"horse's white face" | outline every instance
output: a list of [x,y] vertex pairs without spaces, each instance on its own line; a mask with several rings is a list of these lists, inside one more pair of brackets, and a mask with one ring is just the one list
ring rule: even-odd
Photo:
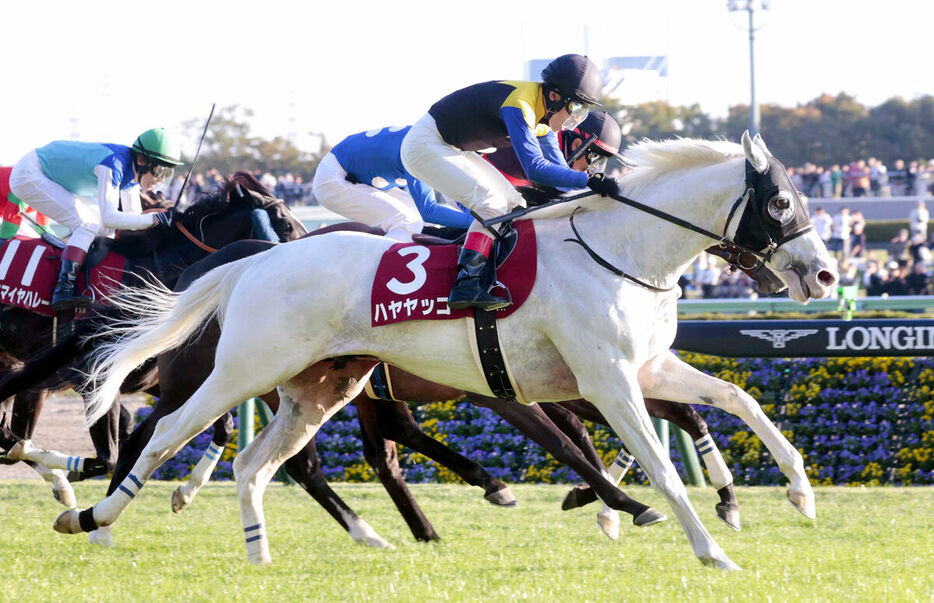
[[[828,296],[838,283],[836,264],[830,256],[823,242],[813,229],[800,235],[793,235],[807,227],[809,223],[803,204],[784,168],[770,153],[760,135],[751,140],[747,131],[742,140],[747,160],[759,174],[768,176],[767,194],[758,201],[764,205],[760,213],[765,215],[764,219],[780,244],[765,264],[789,287],[789,295],[793,300],[803,303]],[[786,241],[783,235],[792,234]]]

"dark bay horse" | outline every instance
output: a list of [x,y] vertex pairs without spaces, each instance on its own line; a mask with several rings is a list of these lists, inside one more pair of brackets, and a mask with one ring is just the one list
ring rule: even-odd
[[[291,240],[306,233],[305,228],[283,202],[275,198],[249,173],[238,172],[218,185],[179,214],[173,227],[121,232],[117,239],[99,238],[92,249],[92,256],[114,252],[127,258],[121,284],[124,288],[136,286],[148,278],[154,278],[171,287],[185,268],[215,250],[235,241],[256,236],[259,229],[272,230],[278,240]],[[8,450],[31,437],[48,388],[70,387],[77,377],[67,364],[76,357],[81,324],[88,319],[75,319],[73,334],[40,363],[27,363],[41,368],[46,387],[23,387],[23,383],[35,382],[36,376],[28,371],[16,370],[20,363],[48,350],[54,327],[52,318],[16,307],[2,306],[0,310],[0,403],[0,450]],[[112,471],[116,461],[119,432],[120,405],[115,405],[113,410],[89,428],[97,456],[89,459],[69,458],[61,459],[72,472],[71,477],[81,479]],[[156,387],[152,362],[128,380],[122,392],[139,391]],[[21,448],[13,456],[0,462],[32,461]]]

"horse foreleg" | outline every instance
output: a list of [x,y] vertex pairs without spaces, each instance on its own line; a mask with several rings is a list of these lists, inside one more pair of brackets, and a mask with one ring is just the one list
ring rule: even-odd
[[438,535],[412,495],[405,482],[399,464],[396,443],[383,437],[379,432],[377,417],[374,406],[379,405],[362,394],[355,399],[365,458],[374,470],[398,510],[403,517],[416,540],[423,541],[440,540]]
[[220,459],[226,446],[232,438],[234,429],[233,417],[230,412],[226,413],[214,423],[214,431],[210,444],[191,472],[187,481],[176,489],[173,493],[171,501],[172,511],[177,514],[184,510],[191,502],[201,488],[208,482]]
[[809,519],[814,519],[816,515],[814,494],[806,473],[802,456],[764,413],[756,401],[738,386],[708,375],[683,362],[670,352],[657,356],[640,370],[640,381],[649,395],[683,403],[698,403],[718,407],[741,418],[760,439],[772,455],[782,472],[790,481],[787,496],[792,505]]
[[248,447],[237,456],[234,465],[248,560],[252,563],[265,565],[272,563],[266,534],[262,498],[267,485],[282,463],[307,444],[323,423],[359,393],[375,363],[371,361],[350,361],[345,364],[323,362],[317,363],[278,387],[280,402],[279,410],[270,423]]
[[738,531],[741,527],[739,508],[733,486],[733,477],[713,439],[709,433],[706,421],[691,405],[675,403],[653,398],[646,398],[645,402],[650,415],[670,422],[678,426],[690,435],[700,456],[706,467],[711,483],[718,493],[721,501],[715,505],[717,516],[733,529]]
[[484,499],[497,506],[516,507],[517,501],[506,484],[492,476],[480,465],[424,433],[415,421],[408,408],[404,403],[379,400],[374,402],[374,409],[380,435],[386,439],[397,442],[422,454],[448,468],[469,484],[484,489]]
[[93,477],[113,473],[118,459],[121,424],[122,405],[117,399],[102,417],[89,428],[89,433],[96,452],[96,457],[84,459],[79,469],[73,469],[69,476],[70,481],[79,481]]

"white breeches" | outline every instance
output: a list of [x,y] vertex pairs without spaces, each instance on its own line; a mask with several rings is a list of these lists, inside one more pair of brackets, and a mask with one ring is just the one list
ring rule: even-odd
[[457,201],[485,218],[502,215],[516,207],[526,205],[523,197],[493,165],[483,159],[478,153],[461,151],[443,141],[432,115],[426,114],[414,124],[402,143],[401,156],[404,167],[415,177],[453,201]]
[[83,202],[72,193],[43,174],[37,153],[31,151],[16,163],[11,172],[10,181],[10,189],[19,199],[68,229],[72,233],[67,244],[87,251],[99,232],[107,230],[101,227],[99,214],[95,211],[96,207]]
[[314,195],[321,206],[350,219],[386,230],[386,236],[402,242],[411,242],[411,235],[421,233],[424,222],[411,196],[403,190],[396,188],[381,190],[365,183],[353,184],[346,179],[347,173],[333,154],[329,153],[323,157],[316,170],[312,186]]

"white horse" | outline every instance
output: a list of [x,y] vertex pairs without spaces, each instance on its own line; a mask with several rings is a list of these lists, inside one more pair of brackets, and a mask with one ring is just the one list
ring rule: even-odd
[[[698,559],[722,569],[738,569],[702,525],[669,458],[665,456],[644,407],[642,395],[719,407],[741,417],[766,445],[789,480],[788,499],[808,517],[814,517],[814,499],[801,456],[744,391],[685,365],[669,352],[676,330],[677,279],[713,236],[756,251],[787,284],[792,298],[801,302],[826,296],[838,280],[830,259],[782,165],[771,156],[761,139],[746,135],[741,146],[723,141],[678,140],[637,144],[626,152],[626,161],[635,167],[622,181],[623,194],[640,199],[643,208],[593,195],[533,214],[538,248],[537,280],[525,304],[498,324],[499,338],[520,399],[546,401],[586,398],[599,408],[676,514]],[[127,373],[147,358],[183,343],[215,314],[223,324],[212,373],[181,409],[160,420],[153,437],[118,490],[90,509],[65,511],[56,521],[55,530],[72,534],[112,524],[155,469],[226,410],[279,384],[282,406],[273,421],[234,462],[249,561],[270,563],[262,506],[263,490],[281,463],[305,444],[326,420],[361,391],[377,358],[433,381],[490,395],[470,340],[471,320],[416,321],[371,328],[370,290],[379,260],[394,242],[378,237],[347,232],[299,240],[212,270],[181,294],[156,289],[124,295],[115,301],[127,309],[135,307],[141,318],[110,330],[121,339],[99,353],[90,381],[96,387],[87,411],[91,423],[106,410]],[[564,242],[577,236],[587,251]]]

